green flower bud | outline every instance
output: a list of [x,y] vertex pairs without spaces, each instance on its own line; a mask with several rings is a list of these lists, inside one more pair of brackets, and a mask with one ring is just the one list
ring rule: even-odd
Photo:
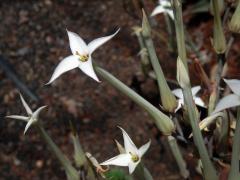
[[179,58],[181,57],[178,57],[177,62],[177,80],[181,88],[190,87],[190,81],[188,73],[181,59]]
[[226,49],[226,42],[223,29],[220,15],[219,4],[218,0],[212,0],[213,7],[214,17],[214,24],[213,41],[213,46],[217,54],[224,54]]
[[[221,15],[223,14],[225,7],[224,0],[217,0],[219,5],[219,11]],[[212,0],[210,2],[210,9],[209,10],[212,15],[214,15],[213,2]]]
[[231,19],[229,24],[229,28],[232,32],[236,33],[240,33],[240,1],[238,1],[238,4],[236,9]]

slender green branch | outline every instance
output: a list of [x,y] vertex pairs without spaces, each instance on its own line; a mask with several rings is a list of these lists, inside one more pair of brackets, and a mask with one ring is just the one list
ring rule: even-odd
[[197,122],[198,122],[198,117],[196,111],[195,105],[193,101],[192,95],[191,88],[187,86],[188,87],[183,88],[184,101],[187,107],[190,121],[192,128],[193,134],[193,138],[196,145],[202,161],[203,167],[204,178],[207,180],[217,180],[218,178],[216,171],[209,157],[202,135]]
[[187,59],[186,48],[185,42],[184,27],[182,15],[182,7],[181,0],[172,0],[173,7],[174,11],[175,24],[175,28],[177,41],[178,57],[179,55],[180,59],[182,59],[184,65],[187,71],[188,71]]
[[70,161],[69,160],[61,151],[53,141],[51,138],[44,129],[40,123],[37,123],[36,126],[39,133],[44,140],[48,145],[50,149],[57,157],[61,164],[65,170],[67,177],[68,180],[79,180],[80,178],[78,173],[76,169],[72,166]]
[[231,162],[231,167],[228,180],[239,180],[240,178],[240,168],[239,164],[240,148],[240,107],[238,107],[237,110],[237,119],[235,133],[233,139],[232,155]]
[[175,129],[174,125],[171,119],[159,110],[130,88],[123,83],[108,72],[94,64],[95,71],[96,71],[99,76],[100,76],[117,89],[122,93],[127,96],[137,104],[147,111],[153,118],[156,125],[159,129],[164,135],[171,135],[172,133]]
[[168,142],[170,146],[170,148],[178,165],[180,171],[180,175],[181,174],[184,179],[185,177],[185,179],[189,177],[189,171],[187,169],[186,163],[184,159],[183,158],[177,143],[175,138],[172,136],[168,136]]

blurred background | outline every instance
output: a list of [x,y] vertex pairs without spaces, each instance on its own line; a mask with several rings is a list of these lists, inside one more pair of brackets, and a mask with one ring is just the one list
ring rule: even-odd
[[[77,33],[87,42],[99,37],[113,33],[118,28],[122,29],[113,39],[102,46],[93,54],[93,58],[96,62],[139,93],[155,105],[159,106],[159,96],[155,80],[151,78],[144,78],[142,73],[139,53],[140,49],[132,28],[136,26],[141,26],[141,8],[144,8],[149,16],[158,1],[123,0],[1,0],[0,5],[0,133],[0,179],[7,180],[65,179],[65,175],[54,155],[50,152],[33,127],[23,136],[25,123],[3,118],[7,115],[14,114],[25,114],[18,94],[19,90],[34,110],[41,105],[49,106],[41,115],[42,122],[50,135],[66,155],[71,158],[73,149],[69,136],[70,132],[69,121],[73,121],[76,126],[84,150],[90,152],[101,162],[118,153],[114,143],[114,138],[122,142],[121,133],[116,126],[119,125],[124,128],[139,146],[151,139],[152,143],[150,148],[143,160],[152,173],[155,179],[168,179],[176,180],[181,179],[178,172],[177,166],[168,149],[164,144],[163,137],[158,132],[147,113],[104,81],[99,84],[85,75],[78,69],[73,70],[61,76],[51,86],[44,86],[49,80],[57,64],[66,56],[70,54],[68,39],[66,29]],[[207,10],[198,12],[194,6],[198,1],[191,0],[184,4],[184,20],[188,34],[188,38],[192,41],[196,50],[203,54],[195,54],[193,50],[189,52],[189,59],[200,58],[208,73],[216,60],[211,43],[213,18]],[[174,84],[176,74],[175,70],[176,54],[168,49],[168,35],[164,15],[158,15],[152,19],[153,29],[153,36],[160,62],[166,76]],[[229,67],[225,76],[233,78],[239,78],[239,44],[236,40],[227,59]],[[199,78],[192,67],[191,77],[193,84],[200,85]],[[182,146],[184,152],[189,146]],[[185,153],[186,160],[190,156]]]

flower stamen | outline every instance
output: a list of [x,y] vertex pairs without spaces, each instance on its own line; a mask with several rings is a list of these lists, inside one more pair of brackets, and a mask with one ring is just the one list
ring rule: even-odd
[[130,152],[129,153],[131,156],[131,160],[135,163],[139,161],[139,156],[136,154],[134,154]]
[[78,56],[80,61],[85,62],[88,60],[89,56],[89,54],[85,54],[81,55],[77,50],[76,53],[77,57]]

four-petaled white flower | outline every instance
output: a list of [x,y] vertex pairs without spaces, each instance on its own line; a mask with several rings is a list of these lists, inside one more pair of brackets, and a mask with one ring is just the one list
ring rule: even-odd
[[[201,87],[200,86],[196,86],[191,89],[193,97],[193,99],[196,105],[203,107],[205,107],[205,105],[202,99],[201,98],[196,96],[199,91],[200,91]],[[172,92],[175,96],[179,98],[178,101],[178,105],[176,109],[175,108],[175,112],[179,110],[182,106],[183,104],[184,106],[184,99],[182,89],[178,88],[180,89],[176,89],[172,91]]]
[[84,73],[92,78],[98,82],[100,82],[94,71],[92,63],[92,58],[91,56],[94,51],[103,44],[108,41],[116,35],[120,29],[119,29],[113,34],[108,36],[95,39],[88,44],[86,44],[82,38],[80,36],[73,32],[71,32],[67,30],[67,33],[69,38],[70,48],[73,55],[71,55],[65,58],[59,63],[54,72],[50,80],[47,84],[51,83],[61,75],[66,72],[75,68],[79,67]]
[[123,166],[127,166],[129,167],[129,171],[130,175],[134,171],[136,167],[140,162],[142,157],[148,149],[150,146],[151,141],[149,139],[149,142],[142,146],[138,149],[126,132],[125,130],[120,127],[119,127],[122,131],[124,142],[125,153],[118,155],[100,164],[101,165],[112,165]]
[[237,106],[240,106],[240,80],[234,79],[229,79],[231,80],[224,79],[225,82],[230,88],[233,93],[226,96],[219,100],[218,105],[217,103],[215,110],[211,113],[213,114],[223,110],[229,108]]
[[159,4],[153,11],[151,15],[152,16],[154,16],[161,13],[165,13],[168,14],[174,21],[174,16],[171,3],[169,0],[159,0]]
[[39,115],[42,110],[48,106],[43,106],[39,108],[35,111],[33,112],[30,108],[29,106],[24,99],[20,93],[20,95],[21,101],[26,111],[28,116],[13,115],[7,116],[5,117],[10,118],[20,120],[27,122],[26,126],[25,127],[24,134],[26,133],[30,126],[38,121]]

